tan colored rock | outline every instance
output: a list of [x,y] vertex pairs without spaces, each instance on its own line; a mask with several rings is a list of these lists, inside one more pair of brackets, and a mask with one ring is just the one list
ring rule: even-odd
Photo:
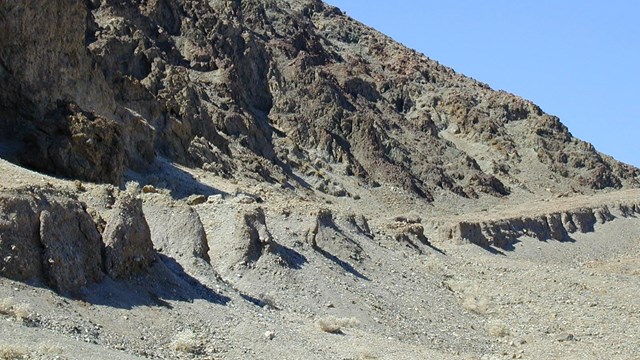
[[157,191],[157,189],[152,185],[146,185],[142,188],[142,192],[146,194],[151,193],[156,193]]
[[204,195],[199,195],[195,194],[190,196],[189,196],[187,200],[187,204],[193,206],[199,205],[204,203],[208,200],[207,199]]

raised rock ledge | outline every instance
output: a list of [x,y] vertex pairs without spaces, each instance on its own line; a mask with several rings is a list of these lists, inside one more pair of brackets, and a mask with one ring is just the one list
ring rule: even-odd
[[620,218],[634,217],[640,213],[640,198],[616,200],[608,204],[590,204],[541,213],[526,215],[518,215],[501,217],[469,219],[469,216],[459,221],[449,222],[440,227],[440,239],[446,241],[454,241],[458,243],[472,243],[484,247],[496,247],[504,249],[510,248],[520,237],[527,236],[536,238],[542,241],[551,240],[563,241],[570,240],[573,233],[586,233],[594,231],[596,224],[602,224]]

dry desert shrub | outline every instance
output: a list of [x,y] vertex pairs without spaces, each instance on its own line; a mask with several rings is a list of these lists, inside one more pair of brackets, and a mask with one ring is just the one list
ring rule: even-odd
[[199,344],[193,331],[188,329],[177,333],[174,339],[171,344],[171,347],[176,351],[186,353],[193,353],[197,352]]
[[373,360],[378,359],[378,356],[369,351],[365,351],[365,352],[360,353],[356,356],[356,360]]
[[345,318],[325,317],[327,318],[320,319],[316,322],[317,326],[323,331],[325,332],[334,334],[341,333],[343,328],[352,328],[357,326],[360,324],[358,320],[354,318]]
[[509,335],[510,334],[509,330],[507,326],[504,322],[500,321],[491,321],[487,326],[487,330],[488,334],[494,337],[504,337]]
[[4,344],[0,344],[0,360],[8,360],[27,359],[28,353],[25,349],[17,347]]
[[8,297],[0,300],[0,314],[10,316],[23,321],[28,320],[31,315],[31,308],[29,304],[25,303],[16,304],[13,298]]
[[486,314],[488,309],[489,300],[484,296],[476,294],[465,294],[462,305],[465,309],[478,314]]
[[52,341],[46,341],[38,345],[38,353],[42,354],[48,357],[55,357],[61,355],[63,352],[63,348],[59,346],[56,342]]
[[13,298],[8,297],[6,298],[0,299],[0,314],[5,315],[11,315],[14,302]]
[[490,303],[490,299],[480,290],[478,286],[469,286],[461,289],[463,294],[462,301],[462,305],[466,310],[482,315],[486,314],[488,311]]

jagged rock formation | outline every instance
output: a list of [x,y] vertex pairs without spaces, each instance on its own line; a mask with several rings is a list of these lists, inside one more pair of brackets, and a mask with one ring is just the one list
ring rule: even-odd
[[263,208],[257,207],[252,209],[238,213],[237,221],[239,228],[239,242],[242,255],[242,262],[246,264],[251,264],[256,262],[264,253],[273,252],[274,244],[272,237],[267,227]]
[[[0,47],[0,123],[1,133],[26,142],[22,163],[47,172],[90,180],[118,183],[126,167],[144,171],[159,153],[183,164],[204,168],[224,177],[254,177],[271,182],[298,184],[292,173],[307,174],[320,191],[337,196],[348,195],[340,183],[328,175],[336,171],[355,177],[363,184],[387,183],[400,186],[430,201],[443,189],[468,198],[482,195],[508,196],[514,187],[536,192],[559,187],[559,191],[581,191],[637,185],[638,171],[597,152],[592,146],[572,137],[560,121],[529,102],[503,92],[497,92],[396,43],[317,0],[225,1],[209,3],[189,0],[138,2],[64,0],[60,1],[1,2]],[[53,23],[48,14],[60,14]]]

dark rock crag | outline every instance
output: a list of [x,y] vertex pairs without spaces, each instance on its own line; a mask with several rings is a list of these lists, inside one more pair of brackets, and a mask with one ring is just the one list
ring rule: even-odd
[[[637,170],[599,153],[590,145],[572,137],[560,121],[529,102],[460,75],[344,15],[341,11],[316,0],[235,1],[207,2],[187,0],[139,2],[62,0],[53,2],[40,0],[25,2],[1,2],[0,9],[0,134],[27,143],[21,161],[32,168],[60,175],[100,182],[119,183],[126,168],[145,171],[159,154],[185,165],[203,168],[225,177],[250,176],[273,182],[297,184],[292,173],[308,173],[309,166],[327,169],[341,168],[364,185],[381,183],[401,187],[431,202],[443,189],[464,197],[509,196],[514,186],[531,185],[532,178],[545,182],[527,187],[534,192],[558,183],[581,192],[636,185]],[[345,197],[344,187],[320,170],[310,175],[321,191]],[[458,142],[481,146],[494,162],[488,165]]]

